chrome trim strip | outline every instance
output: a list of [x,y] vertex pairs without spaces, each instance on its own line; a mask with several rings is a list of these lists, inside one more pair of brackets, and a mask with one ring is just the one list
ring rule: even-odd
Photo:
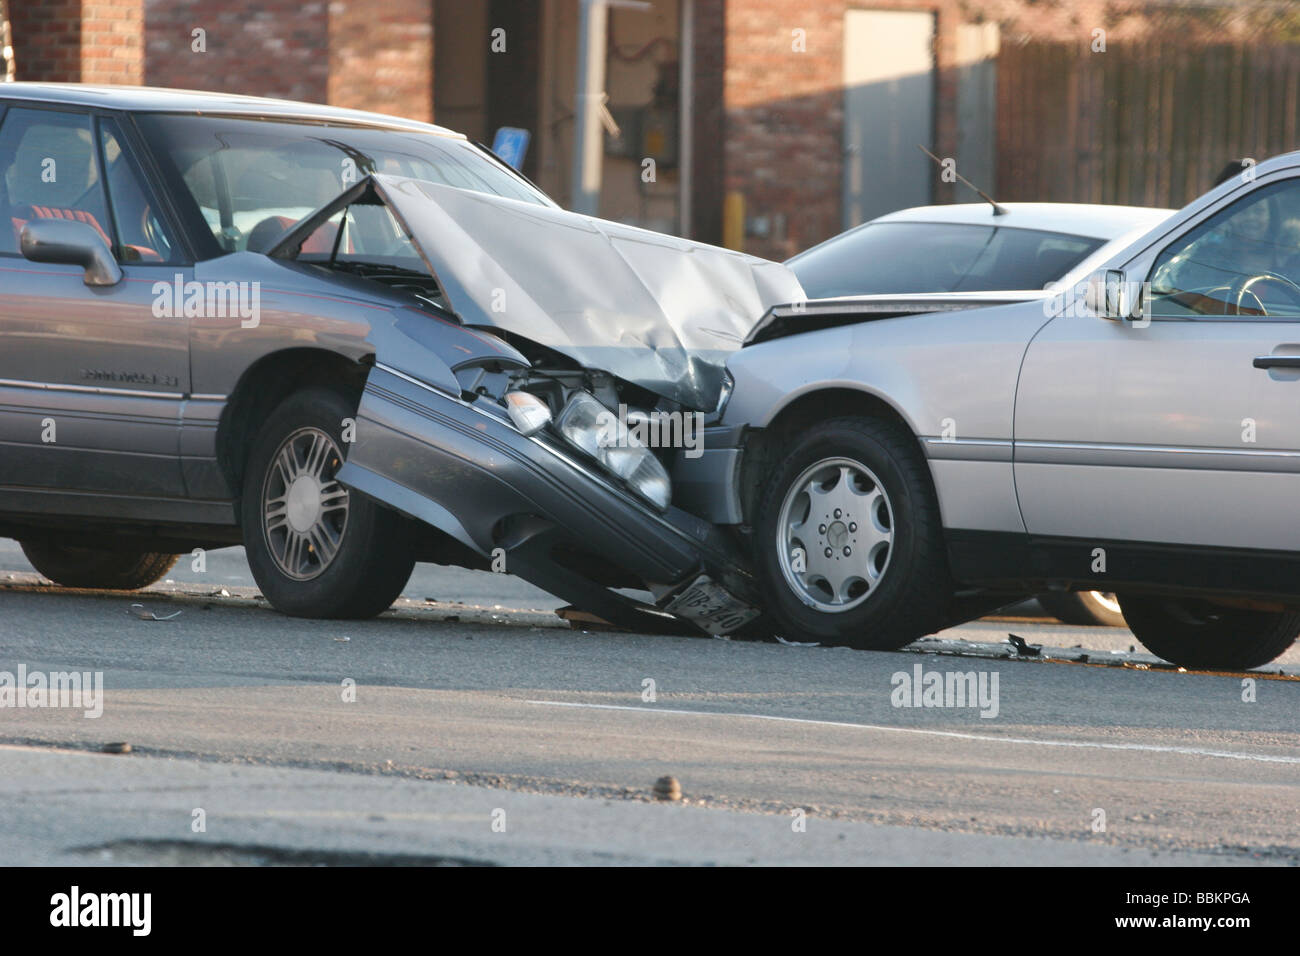
[[1015,461],[1017,465],[1039,464],[1084,467],[1124,467],[1267,473],[1300,473],[1300,452],[1285,450],[1223,448],[1035,441],[1016,442]]
[[98,386],[83,386],[66,384],[0,379],[0,387],[8,387],[47,391],[61,391],[82,394],[91,394],[114,395],[129,397],[175,399],[179,400],[187,397],[181,392],[163,392],[114,388]]
[[1205,447],[1067,442],[1019,440],[1015,442],[1016,448],[1040,448],[1047,449],[1151,452],[1189,454],[1214,454],[1300,458],[1300,451],[1260,450]]
[[950,445],[988,446],[1005,447],[1011,447],[1012,441],[1008,440],[956,438],[950,439],[939,437],[926,437],[922,440],[930,444]]
[[1010,462],[1012,458],[1013,443],[1009,440],[981,439],[949,439],[930,437],[923,437],[923,441],[927,458],[939,460],[965,460]]

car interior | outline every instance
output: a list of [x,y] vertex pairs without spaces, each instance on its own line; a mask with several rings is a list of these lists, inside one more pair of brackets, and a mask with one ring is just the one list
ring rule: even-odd
[[[105,226],[110,222],[88,117],[80,114],[14,110],[7,120],[0,142],[0,216],[7,216],[11,229],[0,231],[0,252],[18,253],[23,227],[33,219],[60,219],[83,222],[93,227],[112,249],[115,245]],[[163,262],[171,260],[172,248],[151,208],[117,136],[106,124],[104,142],[108,184],[121,242],[115,249],[122,262]]]

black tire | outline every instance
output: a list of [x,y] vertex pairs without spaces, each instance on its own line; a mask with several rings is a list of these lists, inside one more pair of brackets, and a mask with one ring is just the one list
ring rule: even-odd
[[1201,600],[1131,595],[1119,595],[1127,624],[1139,641],[1151,652],[1172,663],[1192,669],[1245,670],[1269,663],[1288,649],[1300,633],[1300,614],[1289,612],[1273,612],[1217,606]]
[[153,552],[96,550],[49,542],[25,541],[19,544],[31,564],[43,575],[61,586],[75,588],[121,590],[134,590],[146,587],[160,579],[175,565],[179,555]]
[[[755,567],[767,599],[763,627],[789,640],[883,650],[895,649],[941,628],[952,593],[938,505],[925,461],[911,435],[889,423],[866,417],[844,417],[820,423],[793,441],[789,452],[762,489],[755,515],[753,544]],[[802,496],[796,490],[811,471],[814,482],[822,462],[851,461],[875,479],[859,488],[878,484],[885,494],[892,535],[883,569],[872,585],[863,579],[845,590],[847,610],[818,609],[815,588],[805,583],[801,594],[787,576],[788,543],[781,513],[789,494],[795,511]],[[843,535],[849,528],[837,519],[827,528],[831,534]],[[861,539],[837,537],[839,545]]]
[[1036,596],[1039,603],[1049,614],[1064,623],[1077,626],[1099,626],[1122,627],[1126,625],[1122,611],[1115,606],[1116,598],[1108,592],[1087,591],[1083,592],[1045,592]]
[[[393,603],[408,581],[414,564],[411,534],[407,520],[374,501],[340,487],[331,478],[341,465],[347,446],[342,439],[343,421],[355,415],[356,400],[329,387],[311,387],[290,395],[270,415],[256,437],[245,470],[241,508],[241,524],[250,569],[263,594],[274,608],[288,615],[313,618],[369,618],[381,613]],[[322,432],[334,443],[322,453],[320,468],[332,510],[342,501],[345,511],[341,522],[334,513],[325,516],[326,495],[319,495],[319,518],[308,530],[315,531],[326,524],[333,538],[326,544],[337,549],[325,559],[324,548],[308,543],[286,557],[284,541],[293,536],[288,517],[269,532],[263,522],[266,500],[278,497],[275,492],[285,485],[285,516],[290,515],[288,485],[275,461],[291,439],[303,443],[318,439]],[[299,568],[298,578],[288,572],[287,567]]]

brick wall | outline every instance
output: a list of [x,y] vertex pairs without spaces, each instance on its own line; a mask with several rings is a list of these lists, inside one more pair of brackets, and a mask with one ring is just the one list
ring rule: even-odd
[[432,119],[433,33],[432,0],[222,0],[25,0],[10,5],[18,80],[161,86],[242,93],[363,108],[423,120]]
[[333,0],[329,5],[328,103],[426,121],[433,119],[433,0],[383,0],[378,5],[372,0]]
[[316,102],[326,102],[329,73],[327,10],[324,0],[302,3],[297,0],[228,0],[220,4],[196,0],[145,0],[145,85],[187,89],[216,90]]
[[101,84],[138,85],[143,81],[144,53],[143,20],[143,0],[82,0],[81,7],[81,82]]
[[[843,0],[727,0],[725,17],[726,57],[723,100],[725,112],[723,191],[744,194],[747,220],[766,220],[768,238],[747,237],[744,249],[759,255],[780,260],[816,241],[839,231],[842,166],[842,48]],[[801,31],[802,50],[795,49],[797,30]]]
[[140,83],[143,75],[142,0],[24,0],[9,5],[17,80],[57,82],[86,82],[129,85]]

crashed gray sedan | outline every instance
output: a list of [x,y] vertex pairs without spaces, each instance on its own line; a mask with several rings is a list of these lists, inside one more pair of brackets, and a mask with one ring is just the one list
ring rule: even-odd
[[[681,617],[715,633],[735,630],[757,616],[757,593],[736,538],[679,506],[670,471],[675,455],[700,455],[691,438],[722,408],[729,388],[726,360],[765,311],[803,295],[788,269],[741,254],[564,212],[524,179],[456,133],[384,116],[277,101],[165,91],[11,83],[0,100],[0,322],[0,534],[16,537],[41,573],[70,586],[136,588],[162,577],[181,553],[242,542],[259,587],[277,609],[302,616],[357,617],[380,613],[399,594],[416,560],[505,569],[608,619],[644,628],[675,626]],[[628,587],[652,592],[657,608],[620,595]],[[666,443],[651,433],[662,425],[676,430]]]

